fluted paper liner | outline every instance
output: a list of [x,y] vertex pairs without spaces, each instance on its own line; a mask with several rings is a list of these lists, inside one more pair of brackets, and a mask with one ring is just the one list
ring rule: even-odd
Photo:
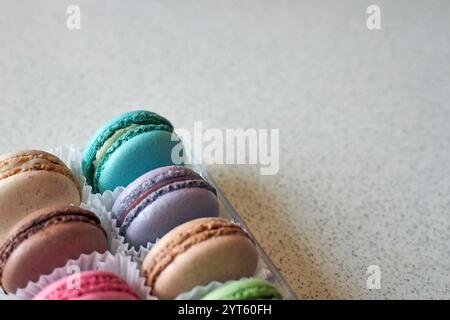
[[76,271],[78,272],[93,270],[109,271],[119,276],[127,282],[127,283],[142,300],[156,299],[150,295],[150,288],[145,285],[144,279],[140,277],[140,273],[136,262],[132,261],[131,257],[121,254],[112,255],[109,251],[102,254],[97,252],[90,254],[83,254],[77,259],[69,260],[65,266],[57,268],[51,273],[47,275],[42,275],[37,282],[31,282],[24,288],[18,289],[16,293],[2,298],[8,298],[14,300],[27,300],[31,299],[43,289],[50,284],[62,278],[72,274]]
[[[101,194],[93,194],[91,186],[87,184],[86,179],[83,175],[81,166],[82,160],[82,153],[72,146],[66,147],[59,147],[48,150],[61,159],[73,172],[82,187],[82,202],[80,207],[93,211],[99,218],[103,227],[108,235],[109,249],[112,253],[123,259],[128,259],[130,264],[134,264],[137,271],[140,267],[145,257],[155,243],[150,243],[137,249],[125,242],[124,237],[119,234],[119,230],[116,219],[113,218],[111,211],[115,201],[119,195],[124,189],[124,187],[118,187],[113,191],[106,191]],[[186,300],[199,299],[209,292],[222,284],[222,283],[214,281],[205,286],[198,286],[187,292],[179,295],[176,299],[184,299]],[[272,274],[260,257],[256,273],[254,277],[271,280]],[[25,297],[27,295],[20,296],[19,292],[15,295],[5,295],[0,288],[0,300]],[[29,284],[32,290],[34,289],[33,284]],[[230,218],[227,214],[225,218]],[[96,268],[94,264],[91,268]],[[102,264],[100,260],[97,261]]]
[[80,206],[82,208],[87,209],[95,213],[99,218],[102,226],[105,230],[108,237],[109,250],[113,253],[122,252],[121,248],[121,244],[113,235],[110,218],[107,210],[104,206],[99,196],[92,194],[92,187],[86,183],[86,179],[83,175],[81,166],[82,160],[82,154],[72,146],[67,147],[57,147],[48,151],[61,159],[71,170],[82,187],[82,200]]
[[113,191],[106,191],[102,194],[94,194],[89,197],[91,203],[100,203],[106,209],[105,213],[107,217],[112,240],[117,247],[116,250],[132,257],[133,260],[137,262],[140,266],[148,252],[153,247],[154,243],[149,242],[146,246],[141,246],[137,249],[126,242],[124,236],[120,235],[120,230],[117,224],[117,220],[112,217],[112,208],[116,199],[119,195],[124,189],[124,187],[118,187]]

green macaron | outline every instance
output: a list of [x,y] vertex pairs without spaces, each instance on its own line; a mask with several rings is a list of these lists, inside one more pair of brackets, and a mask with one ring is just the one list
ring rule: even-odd
[[266,300],[275,299],[283,299],[279,292],[272,283],[265,280],[254,278],[228,282],[204,296],[201,300],[255,300],[262,299]]

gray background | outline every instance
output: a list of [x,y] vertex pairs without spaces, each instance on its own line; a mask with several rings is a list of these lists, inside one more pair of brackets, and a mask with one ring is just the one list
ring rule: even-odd
[[[194,120],[202,120],[205,128],[280,128],[280,171],[276,176],[260,177],[256,166],[214,166],[211,172],[233,204],[242,215],[300,298],[450,298],[450,88],[450,1],[180,1],[8,1],[0,0],[0,152],[32,147],[41,148],[72,144],[82,149],[96,128],[116,115],[137,107],[144,107],[165,115],[178,127],[192,128]],[[366,7],[373,3],[380,5],[382,12],[382,31],[369,31],[366,27]],[[70,31],[65,28],[67,6],[73,3],[81,6],[82,26],[81,31]],[[382,290],[366,290],[366,267],[373,264],[380,265],[382,273]]]

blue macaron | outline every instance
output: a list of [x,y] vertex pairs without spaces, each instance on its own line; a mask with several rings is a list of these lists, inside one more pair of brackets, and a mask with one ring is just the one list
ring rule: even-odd
[[108,123],[96,132],[85,150],[82,163],[82,169],[87,181],[92,187],[94,192],[102,193],[107,190],[113,190],[119,186],[126,186],[138,177],[147,172],[156,168],[181,163],[174,163],[180,158],[172,159],[172,151],[181,158],[182,148],[181,142],[173,132],[173,126],[166,118],[149,111],[139,110],[126,113]]

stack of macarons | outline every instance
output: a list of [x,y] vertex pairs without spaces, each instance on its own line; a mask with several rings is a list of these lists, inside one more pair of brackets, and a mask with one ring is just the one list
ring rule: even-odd
[[[117,230],[123,245],[139,253],[148,252],[140,267],[140,274],[153,295],[160,299],[174,299],[180,294],[215,281],[226,282],[223,288],[207,295],[204,299],[276,299],[281,297],[272,284],[256,279],[238,280],[254,276],[260,258],[253,239],[242,227],[219,216],[219,204],[215,188],[199,174],[183,164],[183,146],[175,134],[173,125],[165,118],[152,112],[140,110],[127,113],[111,121],[96,132],[87,146],[82,160],[81,167],[87,185],[91,186],[92,196],[119,189],[110,213],[110,225]],[[81,208],[83,186],[66,164],[53,154],[36,150],[25,150],[0,157],[0,286],[8,293],[13,293],[64,265],[70,259],[76,259],[83,254],[102,253],[109,249],[108,239],[115,236],[106,231],[95,212]],[[77,274],[79,285],[75,288],[69,285],[72,276],[62,278],[44,288],[33,299],[57,300],[86,299],[139,299],[138,295],[118,274],[96,270],[88,270]]]
[[0,156],[0,285],[7,293],[15,293],[17,289],[25,287],[29,282],[37,281],[41,275],[48,274],[58,267],[64,266],[69,259],[76,259],[82,254],[88,254],[94,252],[105,252],[108,248],[108,241],[106,232],[102,226],[97,215],[90,211],[79,207],[82,200],[82,188],[81,183],[67,165],[56,156],[50,153],[38,150],[23,150],[18,152],[10,153]]

